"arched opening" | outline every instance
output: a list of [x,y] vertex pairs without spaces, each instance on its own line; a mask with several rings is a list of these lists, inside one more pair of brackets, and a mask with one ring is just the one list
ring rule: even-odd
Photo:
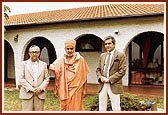
[[76,51],[80,53],[85,59],[87,63],[90,68],[90,72],[87,77],[87,82],[91,84],[93,83],[94,84],[96,83],[97,85],[97,78],[95,72],[95,70],[97,66],[99,57],[102,52],[102,39],[95,35],[91,34],[83,34],[79,36],[76,39]]
[[[130,42],[129,47],[129,63],[130,61],[129,68],[129,73],[130,77],[129,80],[129,84],[133,84],[152,85],[163,85],[164,73],[164,53],[163,55],[164,49],[163,43],[164,41],[164,35],[161,33],[151,31],[153,32],[145,32],[138,35]],[[149,67],[153,60],[157,60],[157,67]]]
[[101,38],[98,37],[92,34],[84,34],[78,37],[77,38],[76,43],[77,41],[76,46],[76,51],[79,52],[86,52],[93,51],[91,52],[95,51],[93,52],[97,51],[101,51],[102,49],[102,42]]
[[[56,53],[56,52],[53,45],[52,45],[50,41],[43,37],[37,37],[33,38],[33,39],[28,45],[25,51],[24,56],[24,60],[27,60],[29,57],[28,53],[29,51],[29,47],[32,45],[36,45],[40,47],[41,53],[40,57],[42,57],[42,58],[46,60],[44,60],[45,62],[47,60],[48,63],[48,66],[50,64],[57,58]],[[47,59],[50,59],[48,60]]]
[[[31,42],[27,45],[24,55],[24,60],[30,59],[29,58],[29,54],[28,54],[30,46],[32,45],[36,45],[40,47],[40,52],[41,50],[40,56],[39,58],[43,61],[47,63],[49,69],[49,65],[54,62],[54,61],[57,57],[55,49],[53,45],[50,41],[43,37],[34,37],[32,41],[29,41]],[[48,71],[51,77],[52,80],[54,77],[53,73],[50,71]]]
[[12,48],[10,44],[5,40],[4,43],[4,81],[7,82],[11,80],[14,80],[15,72],[15,68],[14,57],[14,53]]

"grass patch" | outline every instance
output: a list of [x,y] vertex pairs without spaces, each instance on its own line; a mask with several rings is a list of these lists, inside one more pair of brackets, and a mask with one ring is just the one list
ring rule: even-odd
[[[5,91],[4,89],[4,111],[21,111],[21,99],[19,97],[19,91],[17,90],[6,89]],[[59,98],[55,98],[53,93],[52,91],[48,91],[46,101],[45,99],[44,111],[59,111],[60,105]],[[98,97],[98,95],[96,94],[89,94],[85,96],[83,104],[83,108],[85,111],[89,111],[91,110],[91,106],[93,106],[94,105],[96,100]],[[139,100],[150,101],[154,102],[153,101],[157,102],[157,107],[160,108],[164,109],[164,99],[162,98],[143,98],[139,97]]]

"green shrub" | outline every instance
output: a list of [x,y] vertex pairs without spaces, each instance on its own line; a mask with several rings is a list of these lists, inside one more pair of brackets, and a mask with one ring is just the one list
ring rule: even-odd
[[120,104],[121,106],[121,110],[127,110],[125,111],[132,110],[138,110],[139,105],[139,101],[137,97],[135,96],[137,95],[130,94],[126,92],[126,93],[121,94]]
[[[164,98],[158,98],[142,97],[127,93],[126,91],[125,93],[121,95],[121,108],[123,111],[126,110],[137,110],[139,102],[141,101],[148,102],[156,102],[157,104],[157,108],[165,109],[164,108]],[[4,92],[4,96],[3,103],[4,101],[4,106],[3,106],[5,111],[20,111],[21,109],[21,99],[19,99],[19,91],[17,90],[5,89]],[[45,105],[44,110],[49,111],[58,111],[60,106],[59,98],[55,98],[53,92],[54,91],[48,91],[47,96],[45,101]],[[98,94],[88,94],[84,99],[84,110],[89,111],[97,111],[98,109],[99,104],[98,101]],[[108,101],[107,108],[108,111],[112,110],[111,109],[111,105],[110,101]]]
[[[126,92],[122,94],[121,95],[121,100],[120,98],[121,106],[121,110],[123,110],[124,112],[124,110],[128,111],[133,110],[138,110],[139,102],[138,97],[137,99],[136,95],[130,94]],[[91,111],[98,110],[99,103],[98,96],[97,96],[93,102],[91,107]],[[109,99],[108,98],[107,109],[109,111],[111,111],[111,103]]]

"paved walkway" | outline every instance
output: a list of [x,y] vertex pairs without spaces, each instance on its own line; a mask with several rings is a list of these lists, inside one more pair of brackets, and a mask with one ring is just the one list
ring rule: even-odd
[[151,97],[155,98],[159,97],[164,98],[164,86],[155,86],[145,85],[147,86],[143,85],[132,85],[128,87],[123,88],[126,90],[124,91],[126,91],[133,94],[136,94],[142,97]]
[[[156,97],[164,98],[164,86],[160,86],[144,85],[130,85],[128,86],[124,86],[124,91],[132,94],[135,94],[142,97],[151,97],[158,98]],[[98,93],[94,91],[97,91],[97,85],[94,85],[88,84],[88,88],[86,89],[88,89],[88,93],[93,94]]]

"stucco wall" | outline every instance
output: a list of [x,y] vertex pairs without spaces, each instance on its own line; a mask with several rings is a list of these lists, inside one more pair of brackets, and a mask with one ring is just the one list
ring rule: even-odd
[[[119,19],[95,21],[75,22],[71,23],[67,23],[48,25],[39,26],[25,29],[20,29],[7,31],[6,30],[4,39],[8,41],[8,42],[12,47],[14,52],[15,70],[15,77],[17,77],[19,72],[19,67],[20,63],[23,59],[24,54],[23,54],[27,46],[34,37],[36,37],[41,36],[47,39],[54,45],[57,55],[57,57],[61,56],[64,52],[64,40],[69,39],[67,38],[72,38],[74,39],[83,34],[93,34],[101,38],[102,39],[106,36],[111,35],[115,37],[116,39],[116,47],[119,51],[123,51],[128,54],[127,47],[128,45],[131,40],[137,35],[144,32],[150,31],[154,31],[164,33],[164,20],[163,16],[157,17],[146,17]],[[90,74],[89,72],[88,81],[90,83],[97,83],[95,76],[95,69],[96,65],[95,61],[99,60],[98,59],[98,55],[100,55],[100,52],[95,52],[90,56],[84,53],[81,53],[86,59],[89,64],[90,67],[92,72]],[[124,78],[123,79],[124,85],[128,85],[128,69],[127,72]],[[13,39],[16,34],[18,34],[19,35],[18,42],[15,42]],[[114,30],[116,30],[116,29],[120,30],[118,35],[114,34]]]

